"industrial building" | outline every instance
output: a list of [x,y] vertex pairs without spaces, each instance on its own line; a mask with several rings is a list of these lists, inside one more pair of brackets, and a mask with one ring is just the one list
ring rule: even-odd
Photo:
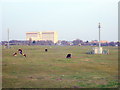
[[55,43],[59,42],[58,41],[58,33],[54,31],[47,31],[45,32],[27,32],[26,35],[26,40],[37,41],[45,40],[44,41],[50,40],[54,42]]

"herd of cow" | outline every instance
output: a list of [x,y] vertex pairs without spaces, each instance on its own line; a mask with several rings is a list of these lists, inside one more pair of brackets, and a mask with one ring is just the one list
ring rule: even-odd
[[[21,55],[23,55],[24,57],[27,57],[27,55],[26,54],[23,54],[23,50],[21,48],[18,49],[18,51],[13,53],[13,56],[17,56],[18,53]],[[71,54],[67,54],[66,58],[71,58]],[[45,48],[45,52],[48,52],[48,49],[47,48]],[[17,52],[19,52],[17,53]]]
[[20,54],[24,56],[25,58],[26,56],[26,54],[23,54],[23,50],[19,48],[19,50],[18,48],[18,53],[17,53],[17,52],[13,53],[13,56],[18,56],[16,55],[19,53]]

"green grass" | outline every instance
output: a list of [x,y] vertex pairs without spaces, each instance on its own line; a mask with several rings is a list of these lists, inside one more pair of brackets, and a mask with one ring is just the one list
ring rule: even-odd
[[[2,76],[2,84],[3,88],[76,88],[74,87],[81,88],[114,88],[118,87],[118,52],[117,47],[104,47],[102,48],[109,49],[110,53],[109,55],[93,55],[85,54],[87,50],[88,51],[93,47],[83,46],[12,46],[10,47],[12,48],[8,49],[3,48],[2,53],[2,59],[3,57],[2,64],[2,71],[3,69]],[[27,54],[26,58],[20,55],[18,55],[15,57],[12,56],[13,52],[17,51],[18,48],[22,48],[23,52]],[[72,53],[72,58],[70,59],[66,59],[65,57],[67,53]],[[48,48],[48,52],[44,52],[44,48]]]

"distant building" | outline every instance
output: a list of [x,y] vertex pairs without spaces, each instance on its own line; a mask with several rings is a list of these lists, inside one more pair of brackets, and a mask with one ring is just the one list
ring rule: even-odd
[[[109,43],[109,42],[105,40],[101,40],[100,43]],[[95,40],[93,41],[90,42],[92,43],[99,43],[99,41]]]
[[26,40],[36,41],[40,41],[44,40],[45,41],[49,40],[54,42],[55,43],[59,42],[58,41],[58,33],[53,31],[47,31],[45,32],[27,32],[26,35]]
[[40,32],[27,32],[26,35],[26,40],[30,40],[35,41],[33,40],[37,41],[42,40],[42,37]]
[[103,43],[107,43],[109,42],[105,40],[103,40],[99,42]]
[[98,43],[98,41],[97,40],[93,40],[93,41],[90,42],[92,43]]

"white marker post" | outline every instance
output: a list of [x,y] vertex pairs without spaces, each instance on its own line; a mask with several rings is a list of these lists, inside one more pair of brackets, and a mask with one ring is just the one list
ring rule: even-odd
[[101,54],[101,48],[100,37],[100,29],[101,27],[100,22],[98,27],[99,29],[99,54]]
[[8,30],[8,43],[7,48],[9,48],[9,27]]

